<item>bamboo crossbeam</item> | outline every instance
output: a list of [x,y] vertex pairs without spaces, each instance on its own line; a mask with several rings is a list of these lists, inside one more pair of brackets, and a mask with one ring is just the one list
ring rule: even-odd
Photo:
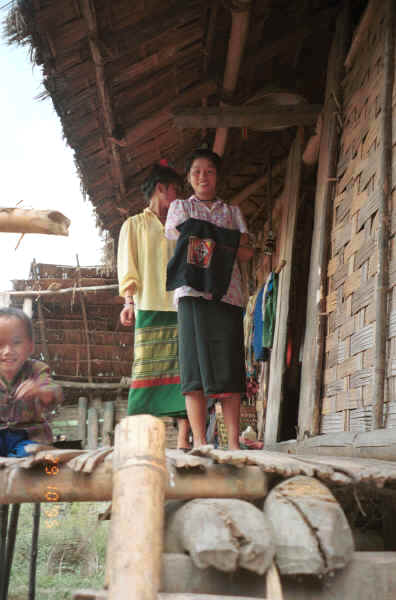
[[118,383],[84,382],[85,381],[79,382],[59,380],[55,378],[58,384],[65,388],[73,389],[90,390],[101,390],[116,391],[120,389],[127,389],[131,388],[129,383],[116,382]]
[[304,104],[290,105],[264,104],[262,105],[249,105],[234,107],[229,106],[173,109],[174,121],[175,126],[181,128],[190,128],[247,127],[258,128],[269,131],[282,127],[314,125],[323,106],[315,104]]
[[118,289],[118,284],[108,284],[110,285],[96,286],[74,287],[57,290],[32,290],[10,291],[6,293],[11,296],[34,297],[39,296],[50,295],[54,295],[79,292],[93,292],[105,290]]
[[[21,468],[15,467],[11,469],[4,468],[0,469],[0,504],[51,502],[112,501],[113,481],[113,470],[110,460],[97,466],[92,473],[76,472],[63,465],[59,465],[59,471],[53,476],[49,476],[45,469],[45,465],[32,469]],[[247,466],[239,469],[225,465],[209,465],[205,471],[181,473],[177,471],[171,472],[167,478],[166,489],[166,498],[186,500],[196,498],[236,498],[255,499],[265,497],[268,491],[267,476],[257,466]]]
[[126,192],[126,186],[119,149],[113,137],[113,133],[115,128],[115,123],[113,111],[108,84],[106,78],[102,53],[97,40],[98,34],[96,11],[93,3],[88,0],[82,0],[82,11],[87,24],[89,34],[88,39],[93,63],[95,68],[96,80],[96,84],[107,137],[107,148],[112,170],[112,174],[119,191],[120,197],[124,200]]

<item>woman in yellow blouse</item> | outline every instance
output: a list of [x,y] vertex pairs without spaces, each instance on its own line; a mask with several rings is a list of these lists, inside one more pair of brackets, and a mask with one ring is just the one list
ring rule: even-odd
[[120,316],[121,323],[125,326],[132,326],[135,322],[134,355],[132,370],[132,381],[128,399],[128,415],[139,414],[149,414],[157,416],[172,416],[178,418],[178,449],[189,448],[188,439],[189,426],[186,417],[185,399],[180,390],[178,359],[177,313],[173,301],[173,293],[166,291],[166,266],[175,249],[175,241],[167,240],[164,234],[164,226],[169,206],[176,197],[176,188],[180,181],[179,175],[170,167],[160,164],[154,166],[151,173],[142,186],[142,190],[150,205],[142,212],[127,219],[121,228],[118,247],[118,274],[120,295],[125,298],[125,304]]

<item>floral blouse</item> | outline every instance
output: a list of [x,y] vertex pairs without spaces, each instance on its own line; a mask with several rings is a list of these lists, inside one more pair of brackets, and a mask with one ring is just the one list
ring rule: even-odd
[[[242,233],[247,233],[247,228],[243,217],[239,207],[226,204],[222,200],[218,199],[210,206],[193,196],[185,200],[176,199],[170,206],[165,226],[165,236],[169,239],[177,239],[179,232],[176,227],[188,219],[193,218],[205,220],[215,225],[231,229],[237,229]],[[231,278],[230,284],[226,293],[221,299],[224,302],[237,306],[242,307],[244,303],[243,299],[241,274],[237,262],[235,262]],[[175,302],[177,305],[178,299],[185,296],[202,297],[211,301],[212,297],[211,294],[200,292],[188,286],[183,286],[175,290]]]

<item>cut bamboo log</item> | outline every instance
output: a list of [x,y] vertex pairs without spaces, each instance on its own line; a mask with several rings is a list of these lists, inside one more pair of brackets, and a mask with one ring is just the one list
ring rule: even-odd
[[[54,490],[49,487],[53,485],[44,469],[40,471],[22,468],[0,469],[0,504],[43,502],[59,501],[64,502],[99,501],[110,501],[112,497],[112,471],[111,462],[105,462],[96,466],[92,472],[88,474],[82,470],[78,472],[60,465],[56,477],[56,486]],[[177,469],[170,473],[166,483],[166,497],[170,499],[178,499],[185,500],[195,498],[241,498],[252,500],[265,497],[268,491],[268,477],[258,466],[249,466],[242,469],[236,469],[227,465],[211,465],[206,468],[205,472],[196,471],[180,473]]]
[[[213,594],[181,593],[158,593],[158,600],[266,600],[266,599],[262,597],[256,598],[245,596],[233,596]],[[79,590],[72,595],[72,600],[110,600],[110,594],[105,590]],[[269,598],[267,600],[277,600],[276,598],[273,599]]]
[[[112,560],[106,562],[109,566],[109,600],[157,600],[157,595],[159,590],[163,540],[163,526],[165,491],[167,471],[165,465],[165,426],[160,420],[148,415],[126,417],[116,428],[113,461],[113,493],[110,543],[108,547]],[[133,535],[125,535],[126,531],[133,531]]]
[[0,232],[17,233],[35,233],[53,235],[60,235],[67,236],[71,221],[61,213],[57,211],[49,210],[23,209],[17,208],[4,208],[0,207]]
[[85,448],[87,441],[87,430],[88,400],[86,397],[80,397],[78,400],[78,418],[79,426],[78,424],[79,438],[81,441],[82,447]]

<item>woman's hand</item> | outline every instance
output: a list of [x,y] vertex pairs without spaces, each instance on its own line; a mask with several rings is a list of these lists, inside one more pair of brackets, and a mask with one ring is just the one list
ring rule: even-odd
[[120,314],[120,321],[123,326],[133,326],[135,319],[134,306],[135,305],[131,304],[124,306],[124,307]]
[[237,257],[240,262],[245,262],[249,261],[252,257],[254,252],[253,248],[250,246],[250,242],[248,233],[243,233],[240,237],[240,244],[237,253]]

